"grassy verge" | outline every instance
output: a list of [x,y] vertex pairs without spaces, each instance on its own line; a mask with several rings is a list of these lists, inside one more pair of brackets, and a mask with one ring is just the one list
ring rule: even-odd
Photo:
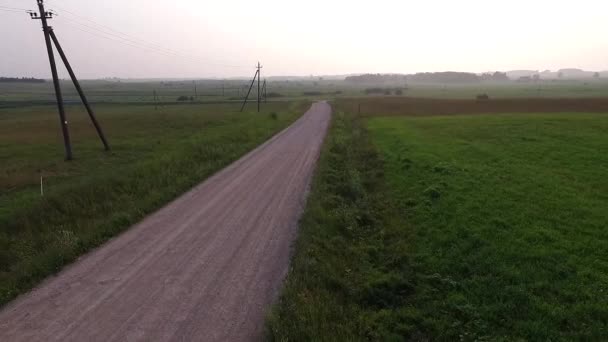
[[608,150],[608,117],[600,114],[531,114],[404,118],[373,118],[362,121],[338,112],[323,151],[307,207],[303,216],[292,266],[280,299],[268,319],[268,339],[277,341],[438,340],[483,340],[502,341],[525,340],[604,340],[608,334],[608,210],[607,156],[602,151]]
[[[51,109],[38,107],[0,110],[0,252],[0,306],[28,289],[45,277],[57,271],[83,253],[105,241],[255,147],[292,122],[306,109],[304,104],[277,103],[268,105],[262,113],[235,113],[227,105],[177,106],[155,110],[149,106],[99,106],[98,113],[113,148],[112,154],[102,152],[93,130],[89,127],[84,113],[72,114],[71,124],[74,141],[76,160],[67,164],[63,159],[55,113]],[[39,193],[39,176],[42,172],[45,179],[45,194],[42,198]]]
[[383,184],[383,177],[378,158],[360,121],[342,113],[335,113],[332,127],[323,151],[306,209],[300,224],[300,231],[292,266],[280,300],[269,317],[268,328],[269,339],[305,341],[337,340],[348,341],[369,339],[382,340],[397,336],[403,328],[393,310],[404,305],[408,294],[412,288],[410,272],[407,260],[407,236],[401,233],[398,228],[385,219],[393,209],[386,199]]

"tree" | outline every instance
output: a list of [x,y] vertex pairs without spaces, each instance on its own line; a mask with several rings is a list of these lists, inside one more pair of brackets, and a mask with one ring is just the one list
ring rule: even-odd
[[593,76],[593,77],[597,79],[598,78],[600,78],[600,76],[599,72],[595,72]]

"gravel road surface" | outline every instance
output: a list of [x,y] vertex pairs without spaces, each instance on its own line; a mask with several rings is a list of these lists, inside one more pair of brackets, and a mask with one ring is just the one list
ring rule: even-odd
[[55,276],[49,278],[33,291],[18,298],[0,311],[0,341],[241,341],[258,340],[262,337],[265,317],[280,288],[288,269],[291,245],[296,236],[297,224],[305,202],[307,191],[330,120],[331,108],[326,102],[314,103],[303,117],[267,142],[101,247],[87,254]]

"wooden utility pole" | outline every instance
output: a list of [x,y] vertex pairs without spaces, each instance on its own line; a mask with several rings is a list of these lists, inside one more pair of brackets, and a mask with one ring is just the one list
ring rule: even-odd
[[260,111],[261,91],[260,85],[261,69],[262,67],[258,61],[256,68],[257,69],[248,91],[241,108],[241,112],[242,112],[248,100],[248,98],[257,78],[258,83],[257,88],[257,109],[258,113]]
[[45,11],[43,0],[37,0],[39,11],[39,15],[34,12],[30,12],[30,18],[37,20],[41,20],[46,46],[52,74],[55,93],[63,136],[65,150],[66,160],[72,160],[72,150],[70,137],[68,128],[68,124],[65,112],[62,93],[61,90],[54,56],[51,41],[47,19],[52,19],[53,14]]
[[70,64],[56,36],[52,27],[49,27],[49,33],[55,46],[57,49],[68,72],[77,91],[98,134],[103,144],[106,151],[110,151],[110,148],[102,129],[98,122],[90,105],[82,89]]
[[255,82],[256,78],[257,77],[258,77],[259,70],[257,70],[252,81],[245,98],[241,108],[241,112],[242,112],[246,104],[251,91]]
[[257,91],[258,91],[257,98],[257,111],[260,112],[260,104],[261,98],[260,87],[261,69],[262,68],[259,62],[258,61],[257,68],[257,74],[258,78]]
[[48,26],[47,19],[52,19],[54,13],[45,11],[44,6],[44,0],[37,0],[39,13],[33,12],[29,12],[31,18],[37,20],[41,20],[48,55],[49,59],[57,103],[64,142],[66,157],[68,161],[73,159],[72,153],[72,149],[67,120],[64,107],[63,98],[59,81],[55,59],[53,51],[52,42],[55,45],[75,87],[100,138],[104,146],[105,150],[111,150],[102,129],[98,122],[92,109],[61,46],[54,32],[52,27]]

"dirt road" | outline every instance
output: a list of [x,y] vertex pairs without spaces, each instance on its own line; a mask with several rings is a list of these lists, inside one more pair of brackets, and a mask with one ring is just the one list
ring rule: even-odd
[[266,143],[98,249],[83,257],[56,276],[46,280],[42,285],[5,307],[0,313],[0,341],[234,341],[259,339],[262,335],[265,315],[277,294],[288,268],[291,244],[296,236],[297,221],[301,213],[309,184],[329,122],[331,109],[327,103],[316,103],[301,119]]

